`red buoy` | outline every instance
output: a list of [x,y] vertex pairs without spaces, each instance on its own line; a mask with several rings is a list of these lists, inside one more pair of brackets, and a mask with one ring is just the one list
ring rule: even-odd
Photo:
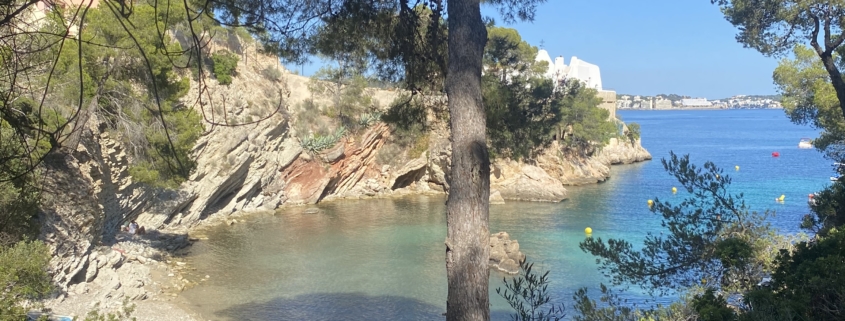
[[780,156],[779,152],[773,152],[772,155],[772,157],[778,157]]

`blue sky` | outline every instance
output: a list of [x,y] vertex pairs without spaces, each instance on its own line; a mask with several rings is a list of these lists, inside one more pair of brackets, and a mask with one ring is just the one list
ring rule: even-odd
[[[517,29],[525,40],[533,45],[540,45],[541,39],[552,57],[564,55],[567,65],[572,56],[597,65],[601,68],[603,87],[622,93],[649,95],[664,93],[673,93],[713,99],[723,98],[738,94],[772,94],[777,93],[771,77],[779,59],[767,57],[752,49],[747,49],[735,41],[736,29],[725,20],[718,7],[705,0],[549,0],[539,7],[534,22],[506,25],[497,21],[499,25]],[[498,15],[493,8],[485,8],[484,13],[491,16]]]
[[[735,41],[736,29],[725,20],[718,7],[705,0],[548,0],[538,8],[535,21],[504,25],[493,7],[483,7],[483,14],[496,18],[498,25],[517,29],[525,41],[538,47],[542,41],[552,57],[564,55],[567,65],[572,56],[600,66],[604,88],[626,94],[653,95],[663,93],[672,93],[712,99],[724,98],[739,94],[776,94],[771,75],[779,59],[766,57],[752,49],[747,49]],[[319,67],[316,63],[303,68],[305,75],[310,74]],[[300,66],[288,66],[298,70]]]

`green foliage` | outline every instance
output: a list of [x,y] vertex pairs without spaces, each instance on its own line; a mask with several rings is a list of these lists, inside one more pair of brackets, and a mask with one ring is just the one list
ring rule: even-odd
[[423,100],[419,95],[415,95],[401,94],[392,102],[387,112],[382,116],[382,120],[389,124],[397,130],[407,132],[419,132],[427,130],[426,121],[427,109]]
[[339,127],[333,134],[327,135],[315,134],[309,137],[301,138],[300,144],[305,150],[313,153],[321,151],[335,146],[346,133],[345,127]]
[[563,136],[563,140],[567,147],[583,150],[588,150],[596,145],[604,145],[612,138],[616,136],[616,127],[609,117],[609,111],[598,107],[602,102],[595,89],[584,87],[580,81],[568,81],[564,86],[565,95],[562,104],[563,104],[561,120],[558,127],[567,129]]
[[575,302],[574,306],[575,314],[573,320],[581,321],[683,321],[698,320],[698,315],[692,308],[693,303],[696,293],[701,291],[697,288],[690,289],[681,296],[680,300],[668,305],[657,305],[647,309],[631,306],[626,299],[620,298],[619,294],[603,284],[600,284],[601,295],[598,302],[588,296],[587,288],[580,288],[573,297]]
[[514,76],[504,82],[497,76],[489,74],[482,77],[482,94],[486,111],[489,142],[491,153],[497,157],[530,158],[539,150],[549,145],[553,139],[552,135],[557,129],[562,119],[565,99],[562,92],[556,91],[551,80],[538,77],[527,78],[523,76]]
[[228,85],[232,83],[232,77],[236,75],[237,71],[237,65],[240,57],[226,50],[221,50],[212,54],[211,58],[212,62],[213,74],[220,84],[224,85]]
[[[841,43],[836,41],[840,34],[821,31],[821,26],[841,26],[845,21],[840,13],[845,9],[845,5],[840,1],[818,0],[792,0],[766,1],[762,3],[756,0],[711,0],[711,2],[720,6],[722,12],[727,20],[740,30],[735,39],[747,47],[755,49],[766,55],[779,55],[793,48],[796,44],[805,43],[813,43],[824,45],[819,47],[820,51],[829,50],[835,50]],[[823,39],[818,38],[823,35]]]
[[736,313],[730,308],[727,305],[726,299],[720,295],[716,295],[713,288],[708,288],[704,294],[695,296],[692,302],[692,306],[695,310],[700,321],[732,321],[736,319]]
[[[390,125],[393,131],[390,145],[407,150],[408,152],[407,156],[412,159],[420,157],[423,153],[429,149],[429,129],[426,125],[426,116],[429,109],[421,95],[401,95],[394,100],[389,109],[381,118],[385,123]],[[388,163],[395,160],[394,158],[400,154],[393,146],[378,152],[382,163]],[[384,156],[390,153],[392,157]]]
[[[558,305],[551,303],[551,298],[547,289],[550,282],[548,276],[550,271],[536,273],[533,270],[534,263],[528,263],[524,261],[520,265],[520,276],[511,279],[509,283],[506,277],[502,279],[506,289],[497,288],[496,293],[503,297],[516,312],[512,317],[512,320],[519,321],[557,321],[562,320],[565,316],[564,312],[565,308],[562,304]],[[546,309],[547,304],[549,306],[547,311]]]
[[0,247],[8,246],[26,238],[34,238],[38,232],[39,225],[36,219],[37,213],[37,206],[40,200],[40,189],[38,185],[39,172],[34,170],[35,165],[40,158],[49,151],[49,145],[43,140],[32,139],[43,144],[32,149],[26,144],[33,141],[22,141],[17,138],[15,132],[7,122],[0,120],[0,157],[4,160],[0,165]]
[[0,321],[17,321],[25,319],[26,310],[19,305],[22,300],[40,299],[51,291],[50,277],[47,273],[47,269],[50,258],[49,252],[45,244],[39,241],[23,242],[17,243],[10,247],[0,246],[0,289],[4,289],[0,293]]
[[429,136],[426,132],[426,134],[418,135],[412,147],[408,152],[408,157],[412,159],[419,158],[425,152],[429,149]]
[[690,163],[688,156],[680,157],[671,152],[671,158],[662,160],[664,168],[677,179],[689,196],[676,206],[656,198],[650,212],[662,215],[662,225],[667,231],[666,235],[647,234],[641,250],[636,249],[626,240],[611,239],[606,242],[601,239],[589,238],[579,244],[581,249],[596,256],[603,273],[611,278],[614,284],[631,283],[662,293],[667,293],[669,289],[683,289],[703,282],[722,286],[723,290],[740,292],[751,288],[762,280],[767,268],[766,255],[762,254],[769,245],[772,232],[764,220],[767,215],[749,211],[743,200],[742,194],[735,195],[728,193],[727,188],[731,181],[715,164],[707,161],[702,169]]
[[[845,232],[832,231],[829,236],[823,238],[814,244],[805,242],[798,244],[794,252],[785,252],[777,259],[777,268],[773,274],[770,287],[774,294],[768,301],[760,300],[766,298],[754,295],[749,297],[749,305],[753,308],[759,305],[761,310],[784,310],[795,314],[798,319],[828,321],[845,319],[845,263]],[[768,302],[771,306],[765,307]],[[764,302],[754,302],[758,300]],[[758,291],[767,291],[763,289]]]
[[488,36],[487,44],[484,51],[483,62],[487,68],[485,74],[494,76],[501,81],[505,81],[510,77],[518,74],[529,77],[539,75],[548,67],[546,63],[537,63],[535,60],[538,51],[537,47],[532,46],[523,40],[516,29],[491,26],[487,28]]
[[[96,114],[99,120],[124,143],[131,155],[131,172],[139,175],[137,180],[158,186],[173,187],[188,177],[195,166],[188,155],[202,130],[200,114],[179,103],[190,87],[190,79],[181,76],[177,66],[187,66],[188,56],[178,43],[162,30],[184,21],[184,15],[176,14],[182,4],[162,3],[157,7],[143,0],[135,5],[131,15],[117,15],[108,10],[93,8],[88,11],[80,37],[87,41],[81,44],[73,40],[65,40],[64,46],[52,46],[49,54],[59,57],[53,74],[53,83],[78,83],[82,77],[82,86],[51,86],[46,102],[63,109],[57,109],[56,115],[74,115],[81,94],[82,104],[79,118],[86,119],[91,114]],[[61,34],[63,26],[58,12],[50,15],[44,31]],[[58,116],[48,116],[57,124],[62,121]]]
[[534,61],[538,50],[521,39],[517,31],[513,29],[488,26],[488,41],[484,53],[485,74],[482,78],[482,92],[486,113],[490,150],[493,157],[530,158],[538,151],[546,147],[557,137],[568,147],[584,151],[592,150],[597,145],[606,144],[610,138],[618,136],[615,124],[609,120],[609,112],[597,107],[602,103],[595,90],[586,88],[577,80],[558,85],[543,76],[543,72],[548,66],[544,63]]
[[742,239],[731,237],[717,241],[714,247],[714,254],[721,262],[722,266],[728,269],[735,268],[740,268],[747,265],[754,256],[754,249],[751,244]]
[[627,131],[626,136],[630,142],[636,142],[640,137],[640,126],[639,124],[635,122],[631,122],[626,125],[628,130]]
[[368,113],[362,114],[359,118],[358,122],[359,126],[366,128],[380,121],[382,116],[382,112],[371,112],[373,113]]
[[314,74],[309,84],[309,90],[314,94],[325,95],[331,98],[332,103],[327,109],[325,114],[332,118],[338,118],[343,126],[354,129],[357,128],[357,123],[353,117],[362,114],[374,111],[377,107],[367,87],[367,79],[361,75],[349,74],[348,71],[341,68],[327,67],[323,67]]
[[575,302],[574,311],[578,314],[574,315],[573,321],[637,321],[644,320],[645,314],[641,311],[624,305],[622,299],[608,287],[601,283],[600,287],[602,295],[600,301],[607,305],[603,307],[594,300],[590,299],[586,288],[582,288],[577,291],[573,297]]
[[261,71],[262,76],[269,80],[277,82],[281,80],[282,78],[282,73],[278,68],[274,67],[267,67]]
[[845,160],[845,146],[842,141],[842,137],[845,137],[845,122],[835,90],[829,79],[830,79],[819,58],[813,50],[799,45],[794,48],[794,59],[782,59],[773,75],[774,81],[782,95],[782,102],[785,112],[792,122],[803,125],[809,125],[822,130],[819,137],[814,140],[814,146],[836,160]]
[[837,181],[816,194],[813,202],[810,206],[813,214],[805,215],[802,224],[802,228],[808,229],[820,236],[826,236],[833,230],[845,226],[845,185],[841,182]]

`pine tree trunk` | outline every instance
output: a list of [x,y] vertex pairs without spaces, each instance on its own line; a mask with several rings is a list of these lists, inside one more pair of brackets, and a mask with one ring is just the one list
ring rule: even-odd
[[448,70],[446,83],[452,140],[451,178],[447,209],[446,265],[448,280],[447,320],[489,320],[489,295],[488,291],[489,273],[489,237],[488,220],[490,177],[490,167],[486,139],[486,118],[482,103],[481,86],[482,57],[487,38],[486,29],[481,18],[479,0],[449,0],[447,5],[448,15]]
[[826,70],[831,78],[831,83],[834,88],[839,102],[841,112],[844,118],[845,116],[845,80],[843,80],[842,75],[837,67],[831,54],[821,54],[820,57]]

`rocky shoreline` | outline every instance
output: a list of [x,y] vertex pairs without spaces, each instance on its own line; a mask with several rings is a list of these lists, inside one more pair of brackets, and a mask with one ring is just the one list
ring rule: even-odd
[[[208,127],[194,148],[197,166],[191,177],[176,190],[156,189],[133,181],[127,172],[131,162],[120,138],[102,130],[96,115],[92,115],[81,131],[78,145],[56,153],[44,161],[45,198],[39,212],[42,229],[40,237],[52,250],[51,273],[60,293],[46,305],[58,313],[83,313],[90,305],[79,302],[100,302],[104,311],[119,306],[127,297],[140,306],[137,313],[140,320],[161,320],[157,318],[141,318],[141,313],[171,304],[181,290],[204,280],[187,280],[178,272],[187,268],[180,259],[192,242],[202,239],[189,236],[201,227],[217,224],[238,224],[240,215],[275,210],[281,206],[295,206],[333,200],[393,197],[416,194],[448,194],[451,153],[447,125],[433,118],[429,125],[433,130],[418,139],[417,153],[394,142],[389,126],[375,123],[341,139],[332,147],[320,152],[309,152],[301,146],[295,123],[301,102],[310,97],[307,78],[288,74],[283,82],[265,82],[259,72],[269,67],[279,67],[278,58],[256,56],[248,66],[240,66],[238,77],[227,87],[208,80],[210,101],[244,101],[230,106],[229,113],[242,118],[265,114],[257,108],[284,98],[282,109],[263,122],[231,127]],[[491,179],[491,203],[498,204],[512,200],[557,202],[567,198],[565,186],[602,182],[610,176],[610,166],[652,159],[639,142],[621,141],[613,138],[607,146],[589,155],[566,153],[555,142],[531,164],[504,159],[493,161]],[[120,225],[134,219],[149,230],[149,235],[130,237],[118,233]],[[386,91],[373,91],[373,97],[382,106],[387,106],[398,93]],[[189,321],[190,313],[181,310],[181,318]],[[197,97],[185,97],[192,102]],[[246,104],[246,98],[256,103]]]

